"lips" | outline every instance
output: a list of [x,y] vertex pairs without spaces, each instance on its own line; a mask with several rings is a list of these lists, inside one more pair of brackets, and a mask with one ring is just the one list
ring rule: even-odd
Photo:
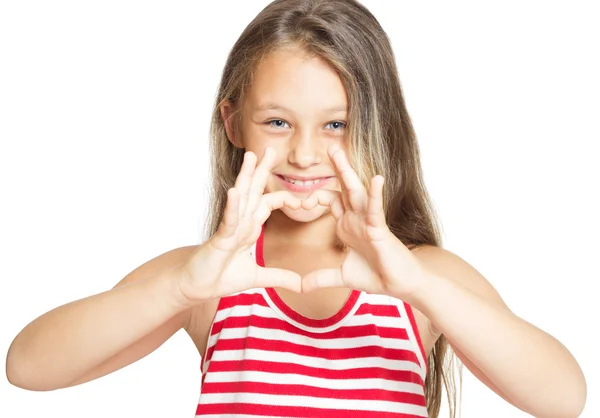
[[309,193],[313,191],[323,187],[331,182],[334,177],[312,177],[302,178],[294,176],[289,176],[291,177],[275,174],[275,176],[289,191],[296,192],[302,192]]

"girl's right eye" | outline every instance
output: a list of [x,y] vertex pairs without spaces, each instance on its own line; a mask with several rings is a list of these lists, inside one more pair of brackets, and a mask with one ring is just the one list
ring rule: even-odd
[[[265,123],[270,125],[268,126],[276,127],[274,128],[280,129],[284,127],[283,124],[287,124],[288,123],[284,121],[279,119],[275,119],[267,122]],[[276,123],[274,126],[273,123]]]

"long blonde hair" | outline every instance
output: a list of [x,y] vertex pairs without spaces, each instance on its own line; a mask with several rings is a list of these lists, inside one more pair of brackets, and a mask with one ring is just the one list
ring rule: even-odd
[[[205,232],[207,238],[216,233],[225,207],[228,189],[233,187],[242,162],[244,149],[235,148],[227,138],[219,107],[227,100],[236,107],[234,129],[240,129],[244,97],[258,63],[275,49],[295,46],[328,62],[338,73],[346,89],[349,105],[347,132],[348,149],[352,164],[366,187],[373,176],[380,174],[385,177],[384,202],[386,217],[390,229],[408,248],[423,245],[441,246],[441,236],[436,214],[424,185],[416,136],[405,104],[394,56],[389,39],[377,20],[365,7],[355,0],[275,0],[262,10],[244,30],[230,52],[224,68],[212,116],[210,149],[212,183],[210,193],[211,206]],[[439,417],[443,387],[447,391],[450,416],[456,417],[456,393],[453,354],[443,334],[437,341],[428,358],[428,372],[424,383],[429,417]]]

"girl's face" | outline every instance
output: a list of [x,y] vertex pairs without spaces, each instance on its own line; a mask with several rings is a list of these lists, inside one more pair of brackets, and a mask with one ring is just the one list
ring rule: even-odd
[[[227,127],[228,136],[235,145],[255,153],[260,160],[267,145],[277,152],[276,160],[265,189],[265,193],[282,190],[286,190],[301,198],[307,197],[312,191],[320,188],[340,191],[340,185],[326,150],[335,144],[346,150],[345,141],[348,102],[345,89],[336,71],[319,58],[310,58],[301,50],[280,50],[272,53],[258,65],[251,87],[248,91],[242,116],[241,137],[232,139],[232,130]],[[318,206],[311,210],[282,208],[283,212],[291,219],[301,222],[310,222],[328,213],[330,208]],[[229,110],[225,104],[221,110],[225,120]]]

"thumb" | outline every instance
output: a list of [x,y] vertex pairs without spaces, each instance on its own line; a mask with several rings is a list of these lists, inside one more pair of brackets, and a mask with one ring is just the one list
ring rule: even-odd
[[342,279],[341,268],[334,268],[330,269],[323,269],[314,271],[302,277],[302,292],[305,293],[321,288],[336,287],[344,287],[345,285]]
[[299,293],[302,291],[302,279],[300,275],[292,271],[284,269],[274,268],[268,268],[257,266],[258,268],[255,281],[255,288],[261,288],[278,287],[287,289]]

